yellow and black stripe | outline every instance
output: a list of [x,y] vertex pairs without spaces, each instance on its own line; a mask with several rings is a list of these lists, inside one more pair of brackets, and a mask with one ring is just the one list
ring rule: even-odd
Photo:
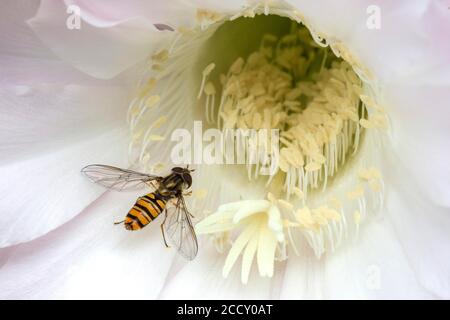
[[166,201],[157,193],[150,193],[146,195],[139,198],[134,205],[130,210],[127,215],[124,221],[125,227],[128,230],[137,230],[141,229],[148,224],[162,213],[166,206]]

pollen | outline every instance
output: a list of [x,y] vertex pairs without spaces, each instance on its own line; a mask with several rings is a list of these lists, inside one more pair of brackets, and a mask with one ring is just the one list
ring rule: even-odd
[[154,107],[155,105],[159,103],[160,99],[160,96],[158,95],[151,95],[145,102],[145,107],[150,108]]
[[[249,54],[247,58],[239,57],[231,64],[226,74],[220,76],[222,88],[218,91],[211,81],[207,82],[216,64],[212,63],[204,68],[198,99],[204,94],[206,120],[223,129],[232,128],[279,129],[281,142],[278,169],[285,175],[283,188],[287,196],[302,193],[301,198],[307,198],[309,189],[325,189],[328,182],[343,166],[345,162],[356,150],[364,128],[382,127],[382,120],[363,118],[365,106],[361,99],[362,83],[354,73],[350,65],[344,61],[338,59],[326,50],[318,47],[303,45],[310,42],[310,35],[293,25],[291,32],[280,38],[270,34],[263,35],[258,50]],[[247,165],[248,177],[259,177],[259,165]],[[220,94],[218,106],[215,105],[215,94]]]
[[[210,62],[203,70],[198,99],[204,103],[206,122],[215,124],[219,129],[278,129],[280,133],[279,155],[276,171],[269,177],[260,174],[260,164],[246,164],[247,175],[250,180],[267,179],[266,188],[275,192],[268,194],[268,199],[283,212],[283,225],[289,243],[298,254],[292,232],[296,230],[303,234],[318,258],[328,250],[333,251],[348,235],[351,230],[358,232],[360,223],[367,213],[367,204],[382,203],[383,185],[381,174],[375,167],[364,167],[352,172],[351,182],[326,200],[320,202],[318,193],[327,191],[327,187],[335,182],[337,174],[347,170],[347,165],[358,152],[367,130],[379,130],[388,128],[388,120],[384,108],[373,99],[365,90],[361,75],[365,79],[371,77],[342,43],[334,43],[329,50],[325,35],[307,30],[293,23],[289,33],[282,36],[263,34],[257,49],[246,56],[237,56],[222,74],[214,74],[217,62]],[[263,13],[261,8],[248,7],[240,16],[254,17],[255,12]],[[316,207],[307,206],[312,196]],[[296,20],[304,18],[299,13]]]
[[169,56],[169,51],[166,49],[165,49],[155,54],[151,57],[154,61],[162,63],[168,60]]
[[202,29],[206,28],[210,24],[214,23],[221,20],[223,16],[219,13],[214,11],[203,9],[198,9],[197,11],[196,18],[198,23]]
[[161,141],[165,140],[165,137],[160,135],[149,135],[148,139],[151,141]]

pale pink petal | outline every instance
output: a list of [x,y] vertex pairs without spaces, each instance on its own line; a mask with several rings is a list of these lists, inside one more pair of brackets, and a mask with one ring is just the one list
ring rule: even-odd
[[399,83],[393,83],[386,86],[383,94],[392,124],[392,148],[387,151],[396,159],[391,163],[392,167],[405,169],[409,181],[414,184],[416,191],[427,197],[434,205],[450,208],[450,168],[448,164],[450,157],[450,111],[448,104],[450,100],[450,87],[444,86],[430,86],[422,85],[418,86]]
[[210,10],[222,13],[231,14],[235,13],[250,5],[251,5],[251,1],[241,0],[218,1],[214,0],[188,0],[190,4],[197,8],[202,9]]
[[[388,188],[387,209],[387,214],[407,259],[420,284],[436,297],[448,299],[450,295],[450,246],[450,214],[448,185],[439,186],[447,172],[439,172],[439,168],[444,168],[444,159],[432,154],[431,166],[423,169],[420,162],[425,156],[421,154],[436,146],[437,141],[433,141],[429,147],[419,141],[416,145],[413,140],[403,140],[403,145],[396,150],[388,150],[385,154],[386,164],[384,168],[384,174],[389,177],[387,181]],[[441,180],[436,182],[430,177],[426,177],[426,169],[431,175],[433,169]],[[408,162],[403,160],[411,156],[414,158]],[[429,189],[424,185],[429,184]],[[425,136],[426,131],[422,131]],[[434,137],[432,131],[430,135]]]
[[[260,277],[255,263],[253,265],[247,286],[242,284],[240,272],[232,271],[227,278],[223,278],[222,271],[226,255],[217,253],[213,247],[205,241],[200,242],[199,256],[189,264],[177,257],[176,262],[173,267],[160,294],[159,298],[164,299],[218,299],[222,300],[227,299],[270,299],[272,290],[272,279]],[[238,266],[235,270],[240,270],[240,260]]]
[[169,40],[170,31],[160,31],[156,29],[152,22],[141,17],[131,18],[109,27],[100,27],[93,25],[86,21],[81,20],[79,29],[69,29],[66,24],[70,14],[66,10],[66,6],[63,2],[47,0],[43,0],[35,17],[29,20],[29,24],[43,42],[59,57],[80,70],[98,78],[112,78],[127,69],[146,58],[157,49],[161,42]]
[[[449,74],[450,70],[448,62],[450,52],[448,42],[444,40],[449,37],[450,27],[448,5],[443,1],[439,3],[434,1],[410,0],[391,1],[385,0],[354,0],[343,3],[330,0],[309,1],[305,0],[288,0],[305,18],[315,31],[328,37],[330,43],[341,41],[364,66],[369,68],[378,81],[390,81],[397,79],[427,83],[445,79],[446,83],[450,81],[448,77],[443,75],[442,67]],[[371,6],[376,6],[380,13],[380,29],[368,29],[367,22],[373,13]],[[438,74],[423,78],[418,76],[432,70]]]
[[316,1],[302,0],[287,0],[286,2],[290,4],[303,16],[307,23],[313,27],[315,31],[330,36],[334,39],[344,39],[349,38],[356,26],[365,26],[366,20],[366,10],[368,1],[364,0],[349,0],[344,3],[331,0],[320,0]]
[[128,137],[125,120],[127,106],[129,102],[131,84],[130,77],[131,71],[112,81],[103,81],[91,78],[60,60],[40,42],[24,21],[34,14],[38,6],[32,2],[11,2],[2,7],[0,25],[5,32],[0,35],[0,65],[2,69],[0,85],[0,172],[3,177],[1,187],[2,197],[0,212],[0,247],[6,246],[34,239],[70,220],[105,190],[92,185],[81,176],[80,169],[87,164],[101,162],[126,166]]
[[[447,7],[439,5],[433,1],[378,1],[381,14],[381,28],[377,30],[369,30],[363,26],[355,29],[355,34],[349,40],[348,44],[377,77],[377,80],[388,82],[394,81],[411,82],[418,84],[450,84],[450,49],[448,41],[443,40],[450,36],[450,13]],[[441,76],[445,70],[447,77],[431,75],[430,71],[437,71],[440,69]],[[429,73],[427,77],[423,75]]]
[[39,1],[16,1],[12,0],[2,2],[2,9],[0,13],[0,28],[2,31],[0,34],[0,85],[13,85],[34,84],[43,82],[48,83],[66,84],[76,82],[90,83],[93,79],[80,72],[59,59],[46,47],[42,43],[28,26],[25,21],[35,15],[39,5]]
[[123,166],[126,162],[124,151],[127,144],[126,131],[124,127],[114,129],[110,129],[87,140],[56,149],[43,154],[36,154],[32,157],[17,159],[9,163],[5,163],[0,166],[0,173],[3,182],[0,188],[2,199],[0,207],[0,248],[33,239],[40,236],[70,220],[100,195],[104,190],[89,183],[80,173],[81,168],[92,163],[105,163]]
[[318,261],[307,244],[299,248],[300,256],[291,256],[287,263],[280,298],[285,299],[428,299],[435,298],[432,294],[423,289],[416,276],[402,247],[399,243],[395,232],[386,220],[368,222],[362,230],[359,237],[351,239],[340,249],[323,257]]
[[120,0],[99,0],[95,1],[83,0],[65,0],[66,5],[77,5],[81,10],[81,15],[84,20],[93,25],[102,27],[111,26],[130,19],[140,17],[145,19],[155,24],[164,24],[170,26],[174,29],[181,26],[190,27],[195,24],[195,16],[198,9],[203,9],[215,11],[222,13],[234,13],[243,8],[248,3],[243,0],[220,1],[210,0],[173,0],[164,2],[156,0],[130,0],[125,2]]
[[141,18],[153,24],[166,24],[174,28],[182,26],[192,26],[195,21],[196,7],[188,0],[175,0],[163,2],[155,0],[132,0],[128,1],[112,0],[99,0],[95,1],[81,0],[64,0],[67,6],[73,5],[78,6],[81,10],[81,16],[83,20],[94,26],[103,27],[108,27],[116,25],[128,20],[136,18]]
[[12,247],[0,249],[0,298],[5,299],[152,299],[157,297],[166,278],[175,251],[165,247],[162,240],[158,220],[140,231],[134,232],[127,231],[122,226],[114,226],[113,221],[121,221],[135,201],[138,194],[130,193],[109,192],[91,205],[72,221],[39,239]]

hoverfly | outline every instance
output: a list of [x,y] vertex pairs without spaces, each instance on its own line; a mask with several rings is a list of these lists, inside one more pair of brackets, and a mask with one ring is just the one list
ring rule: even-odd
[[189,260],[194,259],[197,254],[198,246],[196,235],[191,220],[193,216],[187,209],[183,193],[192,186],[192,177],[190,172],[195,171],[188,168],[175,167],[171,169],[171,173],[165,177],[147,174],[134,171],[106,165],[93,164],[85,167],[80,171],[93,182],[99,184],[107,188],[119,191],[134,189],[147,185],[153,187],[154,191],[138,198],[136,202],[127,214],[124,220],[115,224],[123,224],[127,230],[140,230],[156,218],[162,213],[164,213],[164,219],[161,225],[161,230],[165,245],[169,247],[166,238],[166,234],[171,245],[175,246],[179,254]]

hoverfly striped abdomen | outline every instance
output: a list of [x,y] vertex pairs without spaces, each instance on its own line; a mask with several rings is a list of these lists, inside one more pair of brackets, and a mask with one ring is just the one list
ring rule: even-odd
[[156,192],[142,196],[138,198],[138,199],[134,205],[130,210],[127,215],[124,221],[125,228],[128,230],[137,230],[141,229],[152,221],[156,218],[162,213],[166,206],[166,200],[162,199],[164,198]]

